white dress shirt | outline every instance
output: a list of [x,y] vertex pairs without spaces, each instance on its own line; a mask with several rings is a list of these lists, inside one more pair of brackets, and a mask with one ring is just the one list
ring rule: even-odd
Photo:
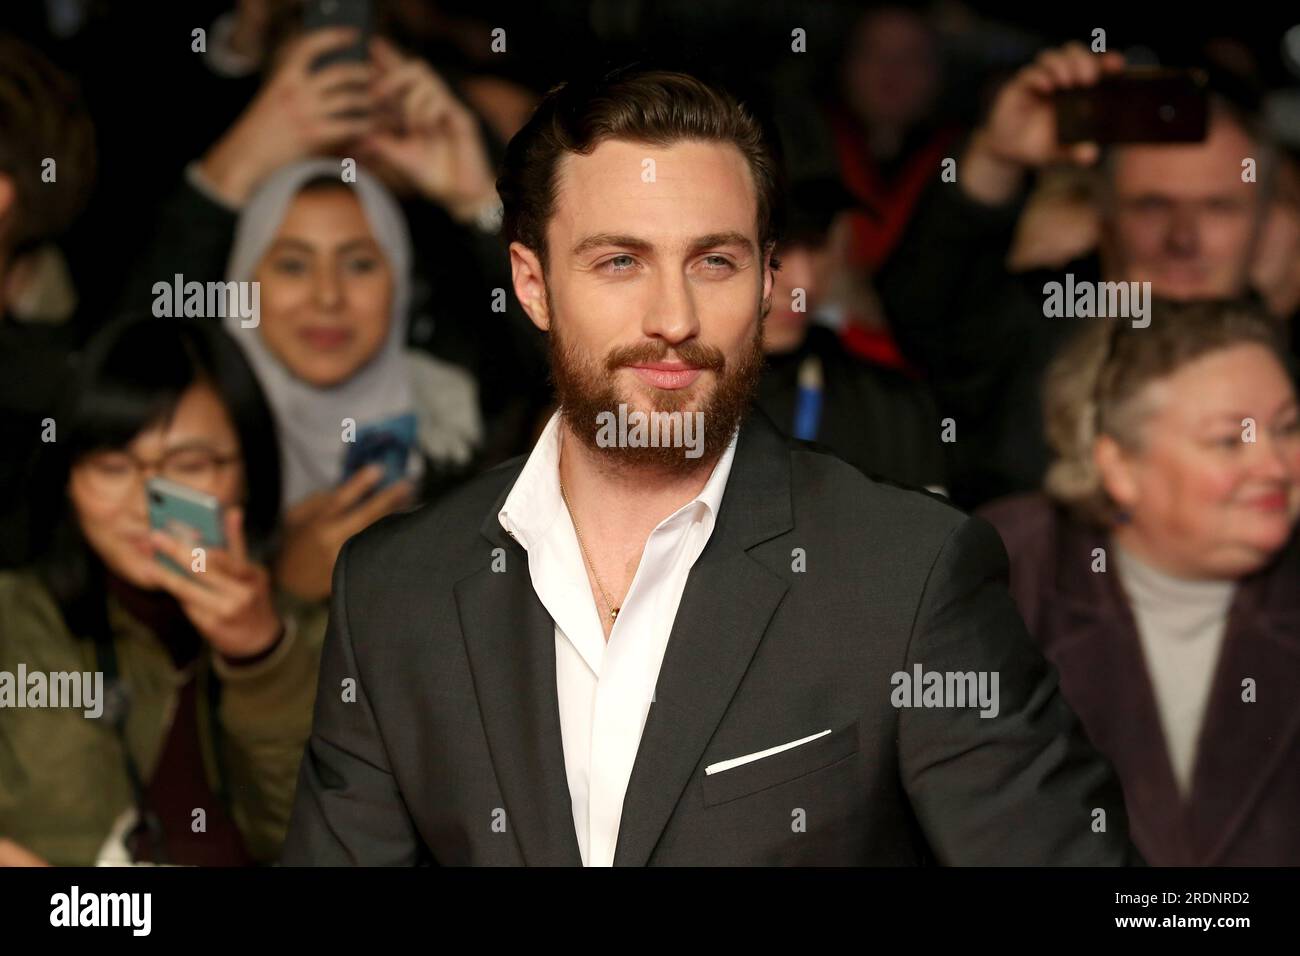
[[564,755],[576,835],[584,866],[609,866],[613,863],[625,793],[649,710],[660,667],[688,574],[710,537],[731,468],[738,431],[733,436],[699,495],[659,523],[647,539],[637,571],[606,643],[600,618],[607,610],[597,606],[574,527],[559,489],[560,412],[552,415],[498,515],[501,525],[526,549],[533,588],[554,621],[557,687]]

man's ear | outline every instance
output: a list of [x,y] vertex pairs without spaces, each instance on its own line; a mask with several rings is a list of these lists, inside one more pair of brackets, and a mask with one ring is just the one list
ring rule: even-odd
[[542,331],[549,331],[550,319],[546,298],[545,278],[540,260],[533,250],[518,242],[512,242],[509,247],[514,291],[521,305],[533,323]]
[[1093,459],[1103,488],[1114,502],[1126,510],[1131,510],[1137,505],[1138,487],[1133,465],[1125,451],[1111,435],[1101,435],[1096,439],[1093,449]]

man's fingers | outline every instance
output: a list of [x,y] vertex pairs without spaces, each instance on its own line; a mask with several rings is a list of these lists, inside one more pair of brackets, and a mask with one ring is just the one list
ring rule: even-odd
[[1076,40],[1065,45],[1062,51],[1069,76],[1072,85],[1087,85],[1096,81],[1096,69],[1095,56],[1087,48]]
[[1056,89],[1051,72],[1040,66],[1035,64],[1024,68],[1021,73],[1021,80],[1029,88],[1035,92],[1044,95],[1049,95]]
[[1121,72],[1126,68],[1126,63],[1122,54],[1115,51],[1110,51],[1099,55],[1097,59],[1103,72],[1108,74],[1112,73]]
[[1045,71],[1051,78],[1054,88],[1065,87],[1071,85],[1071,77],[1070,70],[1065,54],[1058,50],[1045,50],[1037,58],[1037,65]]

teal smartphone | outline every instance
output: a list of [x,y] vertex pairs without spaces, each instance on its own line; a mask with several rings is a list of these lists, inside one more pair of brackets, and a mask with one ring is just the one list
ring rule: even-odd
[[[196,547],[211,548],[225,546],[223,514],[220,502],[213,496],[162,478],[152,478],[146,484],[150,524],[153,529],[160,530],[185,543],[192,549]],[[180,573],[189,574],[191,569],[181,567],[168,556],[160,554],[156,557],[162,564]]]

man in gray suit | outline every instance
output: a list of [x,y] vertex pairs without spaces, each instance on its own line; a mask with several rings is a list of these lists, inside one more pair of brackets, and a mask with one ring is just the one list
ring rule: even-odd
[[1122,794],[1110,768],[1092,751],[1005,591],[1006,555],[992,527],[920,492],[879,484],[817,447],[784,438],[751,403],[762,364],[761,323],[770,305],[779,209],[776,160],[758,122],[731,95],[684,74],[632,68],[552,92],[509,146],[499,183],[517,297],[547,339],[559,407],[530,454],[498,466],[432,507],[384,520],[349,541],[338,558],[313,731],[304,759],[284,857],[287,864],[1119,864],[1132,860]]

